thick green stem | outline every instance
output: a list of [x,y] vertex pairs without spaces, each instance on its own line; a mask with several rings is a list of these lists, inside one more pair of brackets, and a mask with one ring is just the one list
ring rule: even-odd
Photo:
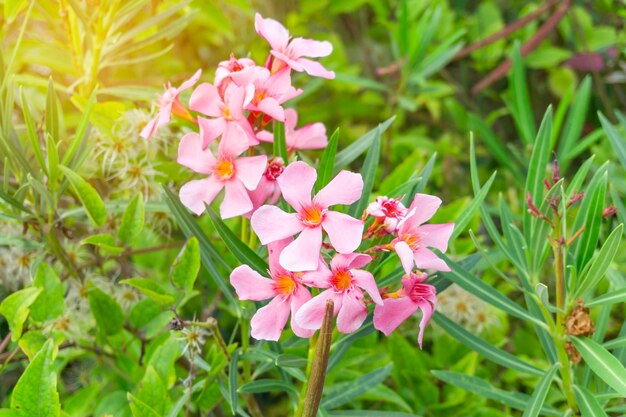
[[332,300],[328,300],[326,304],[326,308],[322,326],[319,333],[319,337],[315,354],[314,360],[311,366],[310,376],[308,380],[306,395],[301,417],[316,417],[319,407],[323,391],[332,338],[332,323],[334,306]]

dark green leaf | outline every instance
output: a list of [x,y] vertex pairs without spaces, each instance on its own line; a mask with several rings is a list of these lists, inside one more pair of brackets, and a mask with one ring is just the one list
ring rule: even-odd
[[318,191],[330,182],[333,176],[334,163],[339,139],[339,129],[336,129],[331,136],[320,161],[320,165],[318,171],[318,177],[315,186],[315,191]]
[[95,319],[99,329],[106,335],[112,335],[120,332],[124,326],[125,318],[124,313],[120,306],[112,297],[91,284],[88,290],[88,300],[90,308]]

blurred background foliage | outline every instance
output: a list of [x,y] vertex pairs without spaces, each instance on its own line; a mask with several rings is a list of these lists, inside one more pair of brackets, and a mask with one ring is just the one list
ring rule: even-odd
[[[124,202],[140,192],[146,197],[146,226],[135,242],[138,248],[164,246],[163,251],[132,255],[132,272],[164,281],[179,249],[166,247],[168,242],[181,242],[182,235],[163,202],[160,184],[181,184],[189,175],[174,162],[177,141],[185,123],[174,123],[146,144],[138,134],[148,119],[151,103],[167,80],[176,85],[201,67],[210,80],[213,68],[232,53],[264,60],[267,47],[254,31],[254,12],[282,21],[292,34],[331,41],[335,51],[323,63],[338,74],[334,82],[295,77],[305,93],[294,101],[303,122],[323,121],[330,132],[339,127],[342,148],[391,116],[397,117],[383,138],[379,193],[389,192],[418,172],[437,154],[427,190],[441,196],[445,203],[439,219],[457,218],[466,209],[473,191],[469,176],[469,131],[474,131],[480,178],[499,171],[487,200],[494,213],[501,197],[517,218],[525,212],[520,193],[526,180],[529,149],[544,111],[551,104],[555,112],[553,139],[564,177],[571,177],[584,160],[595,154],[591,173],[605,161],[615,159],[615,153],[595,113],[600,111],[624,133],[626,120],[620,111],[626,108],[626,2],[618,0],[578,1],[315,0],[249,1],[68,0],[4,1],[0,37],[6,88],[14,89],[18,108],[28,105],[39,130],[49,102],[50,79],[56,92],[61,150],[77,130],[93,96],[85,158],[80,170],[106,202],[110,216],[99,231],[117,231]],[[394,367],[377,376],[386,381],[346,404],[351,408],[390,409],[427,416],[464,415],[491,417],[512,415],[509,407],[440,382],[429,370],[440,369],[475,375],[513,392],[531,393],[539,378],[488,362],[436,326],[429,331],[425,351],[416,350],[417,324],[385,338],[373,333],[354,341],[348,355],[338,356],[329,374],[329,392],[340,392],[360,377],[367,379],[392,361]],[[67,357],[58,389],[67,415],[129,415],[125,392],[132,391],[143,373],[135,363],[117,363],[112,372],[110,360],[79,349]],[[473,333],[531,362],[544,355],[533,331],[455,285],[441,294],[441,312]],[[33,265],[48,256],[32,229],[4,215],[0,233],[0,297],[29,284]],[[200,291],[183,306],[187,316],[217,314],[226,336],[236,338],[236,323],[205,270],[195,286]],[[61,242],[71,262],[86,265],[94,254],[79,241],[90,233],[79,221],[84,214],[63,199],[58,203],[67,226],[75,228]],[[90,280],[107,289],[128,313],[141,296],[115,281],[127,266],[108,263],[99,270],[85,268]],[[145,310],[160,313],[151,325],[137,311],[131,323],[154,338],[173,316],[142,300]],[[84,316],[77,324],[77,333],[95,326],[86,312],[85,281],[70,282],[68,292]],[[619,207],[626,192],[625,167],[610,165],[612,201]],[[0,390],[0,403],[24,368],[5,355]],[[515,299],[521,296],[482,260],[478,268],[486,282]],[[288,397],[274,392],[260,397],[268,416],[286,416]],[[477,250],[469,235],[462,234],[451,252],[460,259]],[[606,334],[618,334],[625,315],[623,305],[606,323]],[[218,402],[220,392],[206,391],[195,401],[209,409]],[[27,129],[19,109],[10,113],[10,121],[21,136]],[[622,269],[611,278],[612,286],[624,287],[624,253],[617,260]],[[283,344],[284,353],[302,354],[306,346],[299,341]],[[497,39],[488,45],[466,49],[491,36]],[[516,31],[506,32],[519,19],[529,21]],[[478,233],[481,224],[475,215],[469,226]],[[11,162],[3,157],[4,183]],[[495,260],[506,272],[512,268],[500,258]],[[228,264],[236,264],[231,254],[223,254]],[[520,49],[525,57],[510,64]],[[477,240],[488,244],[489,238],[480,235]]]

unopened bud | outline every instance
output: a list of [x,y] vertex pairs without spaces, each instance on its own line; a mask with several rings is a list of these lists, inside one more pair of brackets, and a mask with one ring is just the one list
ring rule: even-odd
[[602,214],[603,218],[607,219],[608,218],[614,216],[617,212],[617,211],[616,207],[612,204],[611,205],[603,210]]
[[568,203],[568,207],[576,203],[581,200],[584,196],[584,192],[576,193],[575,191]]
[[557,159],[556,158],[553,162],[552,181],[553,184],[556,184],[560,179],[560,167]]

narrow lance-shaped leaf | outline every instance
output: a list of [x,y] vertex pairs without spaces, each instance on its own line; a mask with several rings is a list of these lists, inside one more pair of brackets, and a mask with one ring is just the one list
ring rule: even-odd
[[595,374],[623,397],[626,397],[626,370],[620,361],[601,345],[597,342],[589,338],[579,338],[574,337],[569,338],[580,353],[584,361]]
[[288,154],[286,142],[285,132],[285,128],[284,123],[278,122],[274,122],[274,138],[273,147],[274,155],[282,158],[286,166],[288,163]]
[[327,409],[335,408],[348,403],[354,400],[385,380],[390,373],[392,368],[391,363],[385,367],[369,373],[362,376],[353,381],[348,388],[324,399],[321,404]]
[[238,372],[239,348],[233,352],[230,362],[229,369],[229,394],[231,410],[233,416],[236,415],[238,396],[237,392],[238,388]]
[[569,111],[565,124],[564,124],[558,148],[558,155],[560,163],[564,169],[568,166],[568,156],[575,144],[579,141],[583,128],[584,124],[587,119],[587,114],[591,92],[591,78],[587,75],[581,84],[580,84]]
[[59,128],[59,111],[57,103],[57,99],[53,81],[50,76],[48,84],[47,100],[46,105],[46,115],[45,119],[46,127],[46,133],[52,136],[54,143],[60,139]]
[[623,289],[612,291],[597,297],[586,303],[585,304],[586,307],[590,307],[606,305],[626,302],[626,288]]
[[602,406],[598,402],[595,396],[584,387],[580,387],[576,385],[573,386],[574,392],[579,409],[583,417],[608,417]]
[[369,198],[372,190],[380,158],[381,142],[380,132],[377,136],[369,150],[365,159],[361,173],[364,182],[363,189],[360,199],[350,207],[349,214],[352,216],[360,217],[361,213],[365,210],[369,202]]
[[318,171],[318,177],[315,186],[315,191],[318,191],[330,182],[332,178],[335,158],[339,139],[339,129],[336,129],[331,136],[322,156],[320,161],[320,165]]
[[546,372],[535,389],[527,406],[522,417],[537,417],[539,416],[549,390],[557,370],[561,364],[556,363]]
[[623,167],[626,168],[626,140],[621,136],[617,130],[605,116],[600,112],[598,112],[598,116],[601,122],[603,128],[614,150]]
[[42,145],[40,142],[35,123],[33,119],[27,99],[21,87],[20,91],[22,106],[22,111],[24,116],[24,120],[27,128],[27,135],[36,158],[43,172],[47,174],[47,167],[42,150]]
[[496,176],[496,172],[494,172],[485,184],[481,188],[472,201],[463,211],[461,215],[456,219],[453,232],[450,238],[450,242],[453,242],[464,230],[480,208]]
[[519,42],[514,46],[513,57],[513,62],[511,74],[511,93],[513,101],[513,114],[518,130],[521,134],[521,137],[525,144],[533,144],[535,137],[535,123],[529,96],[524,67],[520,51]]
[[597,245],[603,218],[602,213],[604,207],[607,179],[606,172],[593,192],[588,210],[586,214],[584,226],[584,231],[578,239],[576,250],[577,271],[581,272],[589,260],[590,260]]
[[341,151],[336,154],[334,165],[334,171],[337,172],[346,167],[368,149],[377,136],[377,134],[383,134],[395,119],[395,116],[392,117],[383,122]]

